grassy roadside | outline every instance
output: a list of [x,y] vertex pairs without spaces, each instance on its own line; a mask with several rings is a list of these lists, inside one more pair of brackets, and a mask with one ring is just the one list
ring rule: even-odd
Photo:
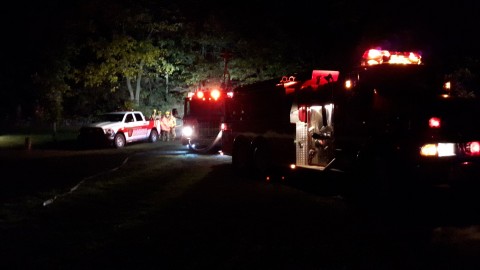
[[73,130],[66,130],[62,131],[57,131],[55,134],[51,132],[36,132],[32,133],[26,132],[15,132],[8,134],[0,134],[0,149],[23,149],[40,148],[44,148],[50,145],[63,142],[76,140],[77,135],[77,131]]

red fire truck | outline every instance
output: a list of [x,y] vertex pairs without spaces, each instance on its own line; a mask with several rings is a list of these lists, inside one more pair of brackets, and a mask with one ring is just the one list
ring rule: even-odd
[[226,112],[227,101],[232,98],[232,93],[224,88],[215,88],[211,89],[205,88],[203,89],[198,89],[194,92],[189,93],[184,102],[184,110],[183,125],[181,137],[182,144],[188,146],[190,150],[199,153],[212,153],[221,150],[221,124],[224,120]]
[[295,88],[301,81],[303,86],[315,87],[323,98],[325,93],[332,93],[333,82],[337,81],[339,72],[330,70],[315,70],[309,73],[285,76],[280,79],[270,80],[236,88],[233,93],[233,97],[227,107],[225,121],[222,125],[222,151],[226,154],[232,156],[232,166],[240,173],[249,173],[269,179],[273,176],[283,178],[290,174],[290,168],[295,167],[298,158],[296,151],[296,126],[292,119],[292,110],[297,110],[297,102],[302,99]]
[[386,197],[411,191],[420,192],[432,187],[463,187],[480,186],[478,179],[480,172],[480,119],[475,115],[480,115],[480,105],[477,99],[470,99],[453,96],[446,86],[444,71],[433,65],[424,64],[421,53],[373,49],[365,52],[358,66],[344,72],[329,70],[316,70],[305,76],[296,74],[282,78],[280,82],[270,81],[234,90],[232,101],[226,111],[222,141],[222,151],[231,155],[233,167],[241,171],[253,171],[268,175],[287,167],[295,171],[339,172],[345,175],[347,189],[356,195],[363,194]]

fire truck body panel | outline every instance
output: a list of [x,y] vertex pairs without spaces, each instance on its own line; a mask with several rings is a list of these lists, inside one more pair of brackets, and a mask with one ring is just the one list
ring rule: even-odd
[[245,172],[248,171],[255,171],[263,173],[261,174],[271,173],[274,169],[287,168],[294,158],[294,126],[289,121],[289,116],[292,99],[291,96],[285,94],[283,87],[276,86],[279,80],[271,80],[236,88],[233,94],[233,98],[229,102],[227,106],[227,110],[222,137],[222,151],[226,154],[232,156],[232,161],[237,170]]

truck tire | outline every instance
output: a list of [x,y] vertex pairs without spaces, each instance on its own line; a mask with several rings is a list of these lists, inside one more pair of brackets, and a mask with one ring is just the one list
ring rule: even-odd
[[115,135],[113,143],[115,148],[121,148],[125,146],[126,144],[126,140],[124,135],[120,133],[119,133]]
[[158,141],[159,134],[158,133],[156,129],[152,129],[148,140],[150,141],[148,142],[154,143]]

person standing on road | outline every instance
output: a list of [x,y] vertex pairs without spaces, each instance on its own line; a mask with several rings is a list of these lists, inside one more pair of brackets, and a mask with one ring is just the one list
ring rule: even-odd
[[161,124],[161,137],[162,141],[168,141],[170,136],[171,125],[170,120],[170,112],[168,111],[167,110],[163,116],[162,115],[160,126]]

